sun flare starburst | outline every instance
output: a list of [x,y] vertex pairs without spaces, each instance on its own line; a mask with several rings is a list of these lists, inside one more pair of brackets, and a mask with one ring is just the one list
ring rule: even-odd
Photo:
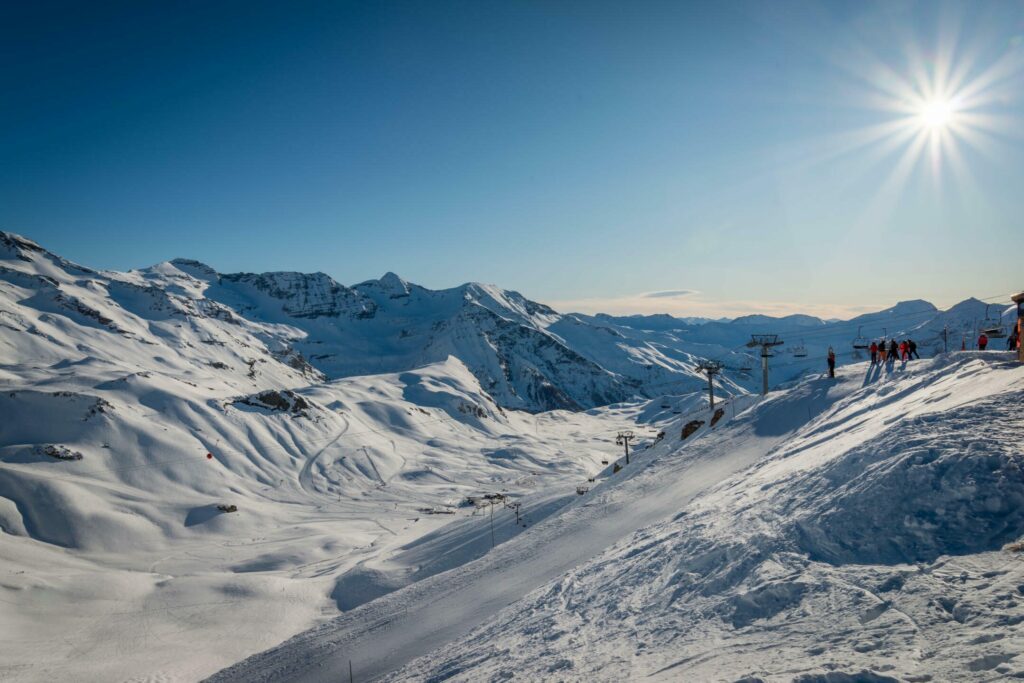
[[890,53],[884,58],[863,43],[855,43],[832,54],[833,63],[852,79],[851,105],[877,114],[871,124],[836,135],[825,153],[839,155],[861,150],[876,172],[878,163],[889,170],[880,178],[888,196],[896,196],[919,167],[925,166],[938,184],[947,175],[966,191],[977,189],[970,163],[1005,156],[1009,140],[1021,140],[1024,127],[1021,104],[1024,87],[1024,40],[992,41],[990,31],[967,37],[959,30],[964,26],[953,20],[927,48],[910,35],[899,53]]
[[951,124],[954,117],[954,107],[951,100],[943,98],[934,98],[923,103],[921,107],[919,115],[922,125],[930,129],[943,128]]

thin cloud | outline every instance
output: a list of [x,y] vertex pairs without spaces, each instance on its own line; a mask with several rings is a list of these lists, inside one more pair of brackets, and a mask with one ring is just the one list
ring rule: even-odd
[[686,289],[679,289],[675,290],[667,290],[650,292],[639,295],[644,298],[669,298],[684,297],[699,294],[699,291]]
[[685,294],[664,294],[658,291],[618,297],[559,300],[544,301],[557,311],[564,313],[576,312],[587,314],[605,313],[614,315],[647,314],[665,313],[681,317],[696,316],[715,318],[726,317],[731,318],[749,314],[761,314],[779,317],[797,313],[813,315],[826,319],[836,318],[845,320],[866,312],[880,310],[891,304],[826,305],[795,302],[738,300],[720,301],[705,299],[699,293],[686,290],[674,290]]

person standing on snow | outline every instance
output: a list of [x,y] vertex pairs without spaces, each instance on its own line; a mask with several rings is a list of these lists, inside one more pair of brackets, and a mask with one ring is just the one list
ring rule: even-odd
[[987,335],[983,331],[978,339],[978,349],[982,351],[986,350],[988,339]]
[[831,345],[828,350],[828,354],[827,359],[829,371],[829,376],[834,379],[835,376],[835,369],[836,359],[834,351]]
[[906,362],[909,358],[909,346],[906,340],[901,341],[899,346],[900,352],[900,358],[902,362]]
[[898,344],[894,338],[890,343],[888,350],[889,362],[894,364],[898,357],[899,349]]
[[884,338],[879,342],[878,348],[879,356],[879,365],[885,365],[886,361],[887,351],[887,347]]
[[877,360],[879,347],[877,343],[873,341],[870,346],[871,366],[875,365]]
[[1007,346],[1007,350],[1017,350],[1017,333],[1015,329],[1014,331],[1008,339]]
[[907,341],[909,353],[909,358],[914,359],[921,359],[917,351],[917,345],[915,341],[909,338]]

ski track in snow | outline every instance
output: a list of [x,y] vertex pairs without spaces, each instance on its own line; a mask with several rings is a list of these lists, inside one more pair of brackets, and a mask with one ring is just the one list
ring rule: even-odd
[[[744,429],[723,442],[716,441],[713,448],[705,448],[699,440],[681,454],[641,455],[629,467],[639,470],[608,494],[595,490],[555,516],[470,564],[383,597],[330,623],[253,659],[240,668],[222,673],[210,680],[333,680],[352,658],[361,678],[373,678],[387,673],[413,658],[464,634],[487,617],[542,584],[590,558],[638,528],[670,516],[697,493],[750,464],[783,437],[757,437]],[[665,469],[647,469],[658,462],[651,457],[677,460]],[[673,486],[662,484],[672,476]]]

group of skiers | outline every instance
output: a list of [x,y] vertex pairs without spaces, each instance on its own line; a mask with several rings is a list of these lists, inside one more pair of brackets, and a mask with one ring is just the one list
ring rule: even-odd
[[[920,359],[915,340],[907,339],[898,342],[894,339],[887,341],[883,339],[869,345],[871,365],[882,365],[894,363],[897,359],[905,362],[912,359]],[[835,378],[836,354],[830,345],[827,355],[828,368],[830,377]],[[1007,350],[1013,350],[1019,347],[1021,341],[1015,328],[1007,342]],[[977,348],[982,351],[986,350],[990,338],[982,331],[977,341]]]
[[914,340],[908,339],[898,342],[894,339],[887,342],[883,339],[878,342],[872,342],[869,348],[870,352],[872,365],[879,364],[883,365],[889,362],[891,363],[901,359],[904,362],[914,358],[920,359],[917,349],[917,345]]

